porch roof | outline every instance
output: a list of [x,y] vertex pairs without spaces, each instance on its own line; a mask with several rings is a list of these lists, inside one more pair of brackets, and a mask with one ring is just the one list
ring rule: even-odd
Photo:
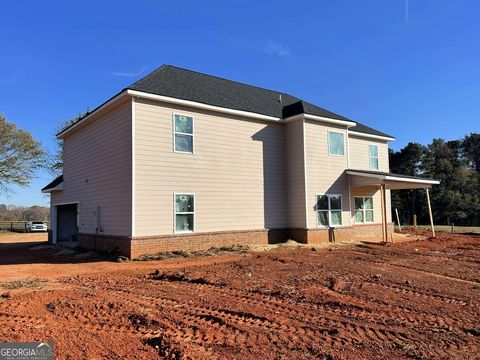
[[353,188],[385,185],[385,189],[409,189],[420,188],[427,189],[432,187],[432,185],[436,185],[440,183],[440,181],[432,179],[418,177],[392,173],[386,172],[361,170],[349,169],[344,172],[350,177],[350,186]]

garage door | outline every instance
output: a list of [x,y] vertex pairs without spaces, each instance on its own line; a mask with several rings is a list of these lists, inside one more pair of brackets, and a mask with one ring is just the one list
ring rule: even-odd
[[77,215],[77,204],[71,204],[67,205],[63,205],[57,206],[57,241],[60,242],[70,241],[74,241],[78,232]]

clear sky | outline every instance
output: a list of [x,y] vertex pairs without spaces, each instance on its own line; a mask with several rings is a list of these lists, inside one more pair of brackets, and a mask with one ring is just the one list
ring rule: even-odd
[[[390,145],[397,150],[411,141],[428,144],[434,137],[453,139],[480,130],[480,0],[383,0],[247,1],[150,0],[80,1],[2,1],[0,41],[0,111],[8,120],[29,131],[49,150],[54,150],[54,134],[59,123],[97,105],[162,64],[170,64],[289,93],[395,136],[397,140]],[[12,188],[16,194],[0,197],[0,203],[24,205],[48,204],[48,198],[40,193],[40,188],[51,180],[51,174],[42,171],[29,189]]]

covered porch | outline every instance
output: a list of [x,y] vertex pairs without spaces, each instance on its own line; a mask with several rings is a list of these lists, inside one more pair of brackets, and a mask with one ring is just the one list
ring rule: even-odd
[[426,202],[428,207],[431,227],[433,237],[435,237],[435,232],[429,190],[434,185],[439,184],[439,181],[431,179],[377,171],[355,170],[346,170],[346,173],[349,177],[350,188],[361,191],[374,188],[380,190],[381,198],[382,232],[382,242],[388,242],[388,214],[387,197],[387,190],[412,189],[425,189],[426,193]]

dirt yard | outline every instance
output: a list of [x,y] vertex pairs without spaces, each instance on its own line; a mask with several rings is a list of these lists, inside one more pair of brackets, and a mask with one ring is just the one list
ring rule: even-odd
[[[383,246],[366,244],[320,249],[283,247],[269,251],[147,262],[112,263],[53,260],[48,268],[39,268],[46,260],[39,260],[31,266],[42,272],[36,275],[23,261],[9,261],[0,267],[0,341],[53,341],[58,359],[180,358],[203,359],[303,359],[307,358],[342,359],[397,359],[401,358],[480,359],[480,237],[440,234],[436,240],[415,241]],[[23,274],[31,274],[30,278],[11,280],[12,269],[23,266]],[[7,246],[0,249],[3,257],[15,258],[17,251]],[[7,268],[10,275],[2,279],[3,268]],[[75,267],[83,270],[81,275],[75,275]]]

